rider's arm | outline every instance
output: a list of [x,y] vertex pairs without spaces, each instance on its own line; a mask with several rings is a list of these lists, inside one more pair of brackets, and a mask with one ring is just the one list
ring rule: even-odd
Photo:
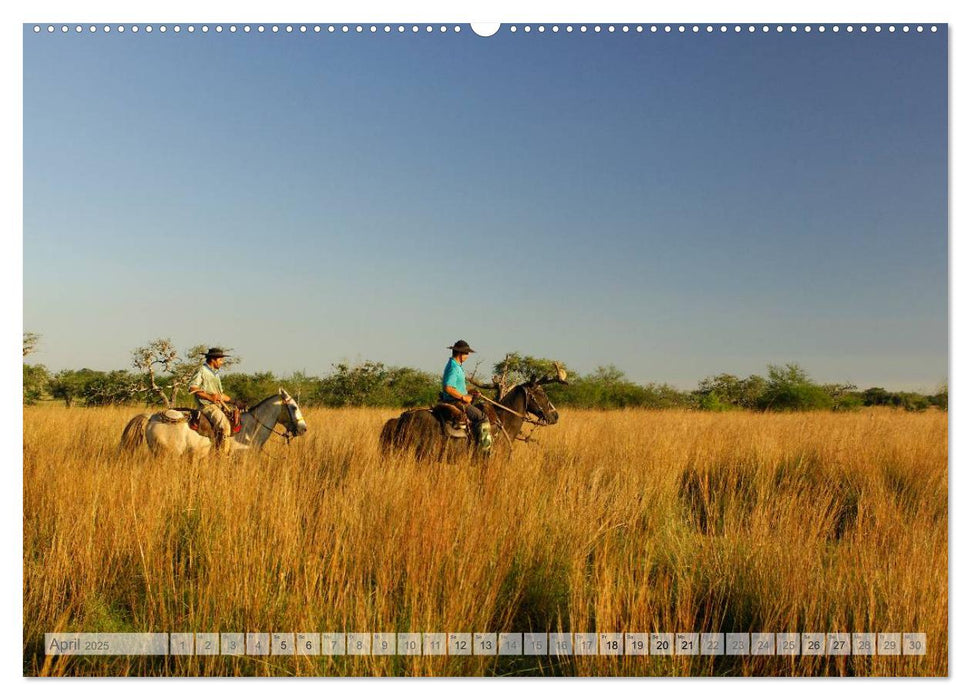
[[460,392],[453,386],[448,385],[443,388],[448,394],[459,401],[471,403],[473,397],[464,395]]
[[215,403],[229,401],[231,398],[224,394],[209,393],[196,386],[190,386],[189,389],[190,394],[196,395],[205,400]]

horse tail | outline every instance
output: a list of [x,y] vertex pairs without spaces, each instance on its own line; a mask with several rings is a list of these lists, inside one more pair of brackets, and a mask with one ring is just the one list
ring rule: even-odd
[[136,415],[131,419],[124,429],[119,446],[120,451],[134,452],[145,440],[145,430],[151,416],[146,413]]
[[398,422],[398,418],[392,418],[385,423],[381,431],[379,440],[381,452],[383,455],[387,455],[394,446],[394,439],[395,431]]
[[435,457],[447,443],[437,418],[428,410],[412,410],[401,415],[394,428],[392,443],[395,448],[413,450],[417,460],[422,461]]

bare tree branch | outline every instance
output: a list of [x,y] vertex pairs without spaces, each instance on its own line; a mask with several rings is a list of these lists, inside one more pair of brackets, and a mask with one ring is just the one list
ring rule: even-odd
[[40,335],[34,332],[24,331],[23,334],[23,357],[26,357],[36,351],[40,339]]
[[[158,338],[143,346],[132,351],[132,366],[146,376],[147,386],[136,391],[150,393],[160,397],[166,407],[172,407],[176,403],[179,392],[188,387],[188,383],[198,367],[204,360],[207,348],[203,345],[195,345],[180,356],[173,342],[168,338]],[[227,357],[222,366],[227,367],[240,362],[238,357]]]

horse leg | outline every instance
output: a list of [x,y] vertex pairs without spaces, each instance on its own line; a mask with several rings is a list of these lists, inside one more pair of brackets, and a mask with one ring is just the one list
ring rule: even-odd
[[186,436],[186,441],[189,452],[194,461],[202,457],[209,456],[212,443],[210,439],[196,433],[190,429]]
[[153,456],[157,457],[164,453],[164,450],[157,432],[158,427],[157,424],[150,422],[146,428],[145,433],[145,440],[150,452]]

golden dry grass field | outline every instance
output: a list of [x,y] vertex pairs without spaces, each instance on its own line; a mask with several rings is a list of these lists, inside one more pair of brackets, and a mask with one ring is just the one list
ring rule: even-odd
[[[307,410],[310,433],[288,447],[273,440],[263,456],[237,461],[188,462],[119,457],[114,450],[132,408],[86,409],[40,406],[24,408],[24,674],[33,675],[947,675],[948,648],[947,415],[938,411],[781,414],[563,410],[560,424],[540,431],[538,445],[519,445],[511,460],[491,466],[484,478],[472,465],[419,465],[404,457],[383,461],[376,446],[381,424],[396,410]],[[435,657],[44,657],[43,634],[51,631],[264,632],[485,632],[559,631],[589,632],[749,631],[754,632],[926,632],[926,657],[851,656]]]

